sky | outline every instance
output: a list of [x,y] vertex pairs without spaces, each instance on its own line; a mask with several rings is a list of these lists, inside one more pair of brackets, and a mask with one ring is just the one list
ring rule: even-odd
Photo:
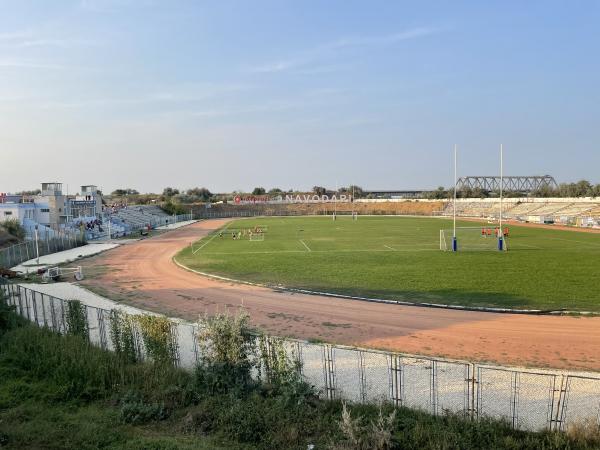
[[453,145],[458,144],[459,175],[494,175],[499,173],[499,146],[503,143],[506,175],[553,175],[560,183],[584,179],[600,183],[600,1],[423,2],[330,0],[162,1],[144,0],[0,1],[0,193],[37,188],[41,182],[63,182],[73,194],[80,185],[97,184],[105,192],[128,187],[144,192],[161,192],[166,185],[183,189],[203,185],[215,193],[259,187],[303,190],[318,185],[330,187],[355,184],[367,189],[424,189],[453,185]]

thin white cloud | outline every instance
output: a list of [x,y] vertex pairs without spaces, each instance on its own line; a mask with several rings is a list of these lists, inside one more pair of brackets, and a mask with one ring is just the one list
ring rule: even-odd
[[286,60],[278,61],[250,68],[249,71],[253,73],[272,73],[286,71],[290,69],[298,67],[305,64],[310,60],[302,59],[297,59],[295,60]]
[[273,73],[291,71],[291,70],[308,74],[313,73],[317,74],[341,69],[341,65],[323,64],[316,64],[319,60],[324,59],[329,56],[334,56],[337,51],[348,48],[372,46],[389,45],[404,41],[416,39],[425,37],[439,33],[445,30],[440,28],[430,27],[418,27],[399,32],[385,35],[355,36],[342,38],[311,49],[294,58],[285,59],[251,67],[248,72],[255,73]]
[[167,104],[197,102],[217,97],[224,96],[228,94],[251,88],[251,86],[242,84],[212,83],[194,83],[177,86],[173,86],[152,92],[144,93],[127,97],[113,97],[91,98],[69,101],[61,101],[49,102],[41,106],[43,109],[67,109],[86,108],[135,105],[148,104]]
[[443,29],[430,27],[420,27],[388,35],[372,36],[358,36],[343,38],[330,44],[331,48],[343,48],[357,46],[382,45],[387,45],[408,40],[420,38],[439,33]]
[[35,47],[55,47],[66,48],[88,46],[98,45],[100,43],[98,41],[75,39],[42,38],[37,39],[28,39],[23,41],[16,44],[16,47],[22,48]]
[[12,32],[4,32],[0,33],[0,42],[7,41],[21,40],[31,38],[32,34],[30,31],[14,31]]
[[33,61],[29,60],[9,59],[0,59],[0,67],[8,68],[25,69],[41,69],[62,70],[73,69],[70,67],[58,64],[46,63]]

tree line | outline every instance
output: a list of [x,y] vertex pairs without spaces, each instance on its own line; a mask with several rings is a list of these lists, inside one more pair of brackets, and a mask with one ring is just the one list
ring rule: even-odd
[[[600,184],[595,185],[586,180],[581,180],[577,182],[567,183],[562,183],[556,188],[545,186],[537,190],[530,193],[515,192],[508,190],[504,191],[505,197],[527,197],[550,198],[570,198],[593,197],[600,197]],[[457,191],[457,198],[482,198],[499,197],[499,191],[487,191],[477,188],[462,188]],[[425,198],[445,200],[454,197],[454,188],[446,188],[440,185],[436,190],[430,191],[425,194]]]
[[[292,189],[286,190],[276,187],[268,189],[258,185],[251,192],[235,191],[228,193],[213,193],[206,187],[197,187],[186,189],[180,189],[173,187],[165,187],[161,194],[141,194],[136,189],[128,188],[116,189],[110,194],[113,199],[141,204],[156,202],[179,204],[185,204],[227,201],[233,197],[250,195],[257,196],[275,196],[289,194],[302,194],[307,192]],[[543,198],[558,197],[562,198],[569,197],[600,197],[600,184],[593,184],[585,179],[570,183],[561,183],[556,189],[546,186],[530,193],[515,192],[506,190],[503,194],[507,197],[539,197]],[[334,189],[329,189],[323,186],[314,185],[310,192],[317,196],[330,195],[347,195],[357,199],[362,198],[372,198],[372,196],[364,191],[362,187],[354,185],[344,186]],[[462,188],[457,191],[457,198],[483,198],[498,197],[500,192],[468,188]],[[454,197],[454,187],[448,188],[441,186],[436,189],[424,193],[423,198],[445,200]]]

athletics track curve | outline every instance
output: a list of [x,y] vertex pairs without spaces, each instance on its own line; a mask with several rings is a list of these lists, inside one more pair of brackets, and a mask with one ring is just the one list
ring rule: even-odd
[[225,224],[227,220],[210,220],[193,224],[155,237],[119,247],[83,261],[88,276],[82,284],[104,295],[141,308],[191,320],[202,314],[243,306],[250,315],[254,325],[277,335],[412,353],[510,365],[590,370],[600,370],[600,317],[539,316],[466,311],[382,304],[277,291],[268,288],[221,281],[195,274],[177,266],[172,259],[179,250]]

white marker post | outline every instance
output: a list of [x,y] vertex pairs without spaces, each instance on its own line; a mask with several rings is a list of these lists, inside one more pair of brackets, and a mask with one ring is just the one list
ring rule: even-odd
[[38,226],[36,223],[34,231],[35,237],[36,256],[36,264],[39,265],[39,254],[38,235]]

